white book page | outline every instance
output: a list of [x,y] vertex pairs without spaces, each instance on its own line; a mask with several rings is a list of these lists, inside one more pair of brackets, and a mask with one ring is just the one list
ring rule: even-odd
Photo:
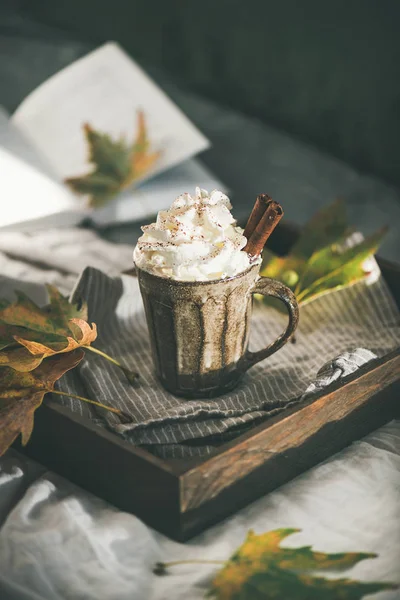
[[[11,122],[8,114],[4,108],[0,106],[0,147],[39,170],[41,173],[45,174],[56,181],[57,177],[46,160],[23,133]],[[2,192],[1,181],[2,172],[0,170],[0,193]]]
[[144,220],[156,215],[158,211],[168,208],[176,197],[185,192],[194,194],[196,185],[209,191],[216,189],[227,192],[226,188],[219,180],[215,178],[209,170],[196,159],[191,159],[145,183],[135,190],[127,190],[120,194],[117,199],[101,209],[96,210],[91,216],[96,225],[101,226],[129,221],[140,221],[144,224]]
[[19,230],[45,227],[50,226],[69,226],[78,223],[86,215],[82,207],[83,203],[78,201],[63,187],[53,181],[34,167],[0,146],[0,228],[15,228]]
[[82,209],[82,203],[61,184],[57,182],[57,178],[46,160],[16,127],[11,123],[5,110],[0,107],[0,228],[16,228],[20,230],[50,226],[63,226],[75,224],[81,220],[85,215]]
[[79,176],[91,170],[87,160],[87,149],[81,125],[87,122],[95,129],[107,133],[115,138],[125,135],[127,140],[132,140],[136,132],[136,114],[138,109],[144,109],[152,149],[161,149],[162,153],[149,177],[180,163],[207,148],[210,143],[201,133],[160,89],[116,43],[108,43],[61,71],[42,84],[23,101],[12,118],[14,124],[24,133],[46,158],[60,178]]

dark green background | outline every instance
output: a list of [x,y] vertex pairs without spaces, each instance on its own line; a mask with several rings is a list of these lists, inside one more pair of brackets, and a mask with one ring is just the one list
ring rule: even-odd
[[400,2],[391,0],[286,0],[273,2],[265,0],[70,0],[63,2],[52,0],[21,0],[21,7],[42,22],[55,25],[82,40],[98,42],[110,39],[118,40],[137,60],[163,69],[184,82],[188,87],[220,102],[262,119],[304,139],[313,142],[364,171],[376,174],[389,181],[400,184],[399,153],[400,121]]

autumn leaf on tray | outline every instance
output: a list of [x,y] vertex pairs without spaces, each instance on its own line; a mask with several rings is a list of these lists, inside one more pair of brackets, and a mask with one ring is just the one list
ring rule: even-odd
[[79,308],[62,295],[54,286],[48,285],[49,304],[45,307],[39,307],[23,293],[16,291],[17,300],[13,302],[0,300],[0,368],[9,367],[21,372],[29,372],[36,368],[44,359],[55,354],[69,353],[80,347],[90,351],[101,356],[121,369],[131,384],[137,379],[138,374],[125,367],[121,363],[98,348],[93,347],[91,343],[97,339],[97,329],[95,323],[87,323],[87,307],[84,302]]
[[81,350],[76,350],[67,354],[57,355],[47,359],[33,371],[24,373],[19,372],[7,367],[0,369],[0,457],[21,433],[23,446],[28,442],[33,428],[35,410],[41,405],[44,395],[54,389],[55,382],[67,371],[74,368],[82,359],[85,353]]
[[310,546],[294,548],[282,548],[279,543],[290,535],[300,530],[293,529],[278,529],[258,536],[251,530],[244,542],[225,564],[215,577],[207,597],[217,600],[253,600],[257,599],[282,600],[338,600],[357,600],[368,594],[372,594],[387,589],[394,589],[398,587],[392,583],[362,582],[344,578],[329,579],[315,575],[315,571],[337,571],[350,568],[362,560],[377,556],[369,553],[343,553],[327,554],[320,552],[314,552]]
[[49,298],[49,305],[40,308],[22,292],[15,292],[18,299],[14,302],[0,300],[0,456],[21,432],[23,445],[28,442],[33,426],[33,416],[35,411],[41,404],[45,393],[50,392],[56,395],[67,396],[86,402],[129,419],[121,410],[104,404],[98,400],[54,390],[54,383],[67,371],[75,367],[84,356],[84,350],[89,350],[103,357],[121,369],[131,384],[137,378],[137,374],[132,372],[101,350],[90,345],[97,337],[96,324],[87,324],[87,308],[84,303],[79,307],[69,302],[54,286],[47,286]]
[[66,353],[54,355],[41,362],[34,370],[27,372],[21,372],[9,367],[0,367],[0,456],[4,453],[17,437],[21,433],[23,446],[28,442],[33,429],[34,421],[34,413],[41,405],[45,394],[49,392],[56,395],[74,398],[127,418],[124,412],[114,407],[105,405],[101,402],[54,389],[54,383],[68,371],[76,367],[85,355],[82,349],[77,349]]
[[17,300],[13,303],[2,302],[0,306],[0,367],[11,367],[19,371],[26,372],[33,370],[47,357],[55,354],[71,352],[79,347],[88,346],[97,338],[96,324],[91,326],[86,322],[87,314],[87,309],[85,305],[78,309],[75,305],[71,303],[53,285],[47,287],[50,303],[46,308],[40,308],[22,292],[16,292]]
[[268,253],[266,253],[261,275],[281,281],[293,290],[299,303],[303,305],[322,295],[351,285],[365,278],[369,274],[366,265],[366,260],[375,254],[386,232],[386,228],[381,229],[375,233],[353,244],[349,243],[354,232],[348,225],[344,203],[339,200],[316,214],[307,224],[288,255],[283,257],[273,256],[268,260]]
[[128,143],[124,137],[114,140],[107,134],[96,131],[88,123],[83,126],[89,150],[88,161],[94,165],[94,169],[90,173],[77,177],[66,178],[65,182],[75,193],[88,197],[89,207],[99,207],[104,205],[122,190],[144,178],[153,168],[161,153],[157,151],[151,151],[151,145],[148,137],[145,119],[143,111],[137,111],[137,132],[136,137],[132,144]]

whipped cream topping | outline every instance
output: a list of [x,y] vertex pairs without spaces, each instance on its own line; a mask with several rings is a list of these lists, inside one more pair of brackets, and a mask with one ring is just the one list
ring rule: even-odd
[[205,190],[196,187],[195,197],[185,192],[172,203],[171,209],[159,212],[155,223],[142,227],[143,234],[139,239],[134,251],[134,261],[138,267],[157,275],[177,280],[196,281],[219,279],[233,276],[247,269],[253,262],[243,249],[247,241],[243,234],[243,230],[238,226],[230,211],[232,207],[228,197],[220,191],[214,190],[210,194]]

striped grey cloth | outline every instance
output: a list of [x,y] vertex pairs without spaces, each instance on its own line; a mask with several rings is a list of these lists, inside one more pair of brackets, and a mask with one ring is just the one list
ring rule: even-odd
[[[74,372],[67,373],[59,383],[59,390],[86,396],[120,408],[130,415],[131,421],[122,423],[116,415],[92,408],[71,398],[64,401],[74,410],[88,415],[100,424],[106,424],[136,445],[144,446],[160,456],[177,458],[207,454],[222,442],[283,409],[306,393],[314,393],[335,378],[345,375],[376,354],[382,355],[399,344],[400,334],[399,312],[382,277],[371,283],[359,283],[350,288],[324,296],[301,309],[301,316],[295,344],[289,343],[275,355],[251,369],[237,389],[219,398],[203,401],[196,400],[188,401],[175,397],[161,388],[154,376],[147,330],[137,278],[128,276],[111,277],[94,268],[86,268],[75,287],[74,296],[87,300],[89,307],[89,320],[97,323],[100,336],[95,345],[117,358],[127,367],[140,373],[140,379],[136,385],[130,385],[120,370],[98,356],[87,352],[84,360]],[[250,349],[262,348],[285,328],[286,316],[269,307],[256,304],[253,316]],[[342,355],[356,347],[370,348],[371,353],[363,351]],[[325,363],[329,364],[315,381],[316,374]],[[341,360],[331,363],[339,355]],[[314,388],[308,387],[314,380]]]

